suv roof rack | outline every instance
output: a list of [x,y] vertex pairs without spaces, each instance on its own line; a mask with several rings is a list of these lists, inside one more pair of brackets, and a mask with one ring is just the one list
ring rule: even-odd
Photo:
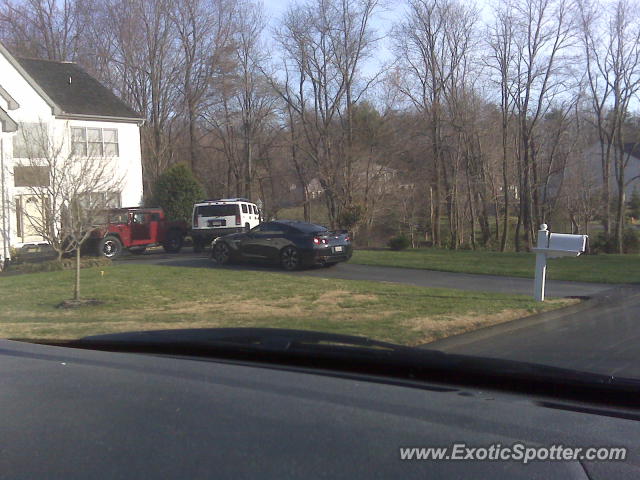
[[203,199],[196,203],[215,202],[239,202],[237,201],[252,203],[251,201],[245,198],[222,198],[218,199]]
[[123,207],[109,207],[104,210],[108,210],[112,211],[121,210],[134,210],[132,209],[141,210],[156,210],[162,208],[160,207],[154,207],[134,206],[127,206]]

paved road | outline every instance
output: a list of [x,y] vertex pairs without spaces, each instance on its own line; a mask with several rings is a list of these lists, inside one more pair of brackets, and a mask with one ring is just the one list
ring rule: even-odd
[[[406,284],[427,287],[453,288],[462,290],[520,294],[533,294],[533,279],[444,272],[426,270],[386,267],[379,267],[344,263],[329,269],[322,268],[293,272],[292,275],[300,275],[353,280],[367,280]],[[193,254],[190,249],[185,249],[184,253],[172,256],[161,251],[148,252],[143,255],[126,255],[117,262],[130,262],[174,266],[216,268],[215,263],[210,261],[204,254]],[[557,281],[547,281],[547,293],[548,297],[590,296],[611,289],[611,285],[603,284]],[[224,268],[266,271],[279,271],[278,268],[252,265],[235,265]]]
[[552,312],[507,323],[430,343],[423,347],[449,352],[545,364],[554,366],[623,377],[640,378],[640,287],[622,287],[597,296],[574,309],[572,313]]

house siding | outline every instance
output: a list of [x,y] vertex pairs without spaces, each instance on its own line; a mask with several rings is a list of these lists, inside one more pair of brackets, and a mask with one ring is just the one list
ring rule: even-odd
[[[600,186],[603,184],[602,173],[601,148],[598,142],[587,149],[583,154],[582,159],[586,164],[586,169],[591,180],[596,184]],[[625,188],[625,197],[629,199],[635,187],[640,189],[640,179],[636,177],[640,176],[640,159],[634,156],[630,156],[625,171],[625,183],[628,183]],[[611,155],[611,167],[609,184],[611,193],[615,195],[618,190],[614,165],[614,153],[612,150]]]

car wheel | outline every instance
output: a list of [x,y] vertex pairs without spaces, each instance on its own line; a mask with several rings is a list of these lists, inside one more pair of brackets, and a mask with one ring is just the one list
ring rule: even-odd
[[280,257],[281,265],[284,269],[289,271],[296,270],[300,267],[300,257],[297,249],[293,247],[287,247],[282,250]]
[[179,253],[182,247],[183,239],[181,232],[177,230],[173,230],[168,232],[167,236],[163,245],[164,250],[168,253]]
[[224,242],[219,242],[214,245],[212,256],[219,265],[224,265],[230,263],[231,256],[231,252],[229,246]]
[[244,229],[244,233],[249,232],[251,228],[249,223],[245,223]]
[[112,259],[118,257],[122,252],[122,244],[118,238],[113,236],[108,236],[99,241],[98,254],[106,258]]

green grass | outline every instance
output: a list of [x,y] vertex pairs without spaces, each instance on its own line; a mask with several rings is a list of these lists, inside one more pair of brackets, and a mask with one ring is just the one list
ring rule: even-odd
[[287,275],[282,273],[238,271],[215,268],[193,268],[123,264],[84,270],[82,276],[84,297],[103,301],[102,305],[65,309],[55,308],[58,303],[70,297],[74,272],[63,271],[0,277],[0,289],[3,301],[0,305],[0,338],[69,339],[94,334],[150,329],[216,327],[269,327],[307,329],[368,336],[372,338],[407,344],[416,344],[568,304],[568,299],[539,304],[524,296],[476,293],[442,289],[433,289],[372,282],[339,280]]
[[[355,250],[351,263],[370,265],[401,267],[452,272],[457,272],[533,278],[535,262],[535,253],[505,253],[486,251],[455,251],[443,249],[412,249],[403,251],[379,250]],[[610,283],[640,283],[640,255],[603,255],[587,255],[574,258],[549,259],[546,278],[558,280]]]

